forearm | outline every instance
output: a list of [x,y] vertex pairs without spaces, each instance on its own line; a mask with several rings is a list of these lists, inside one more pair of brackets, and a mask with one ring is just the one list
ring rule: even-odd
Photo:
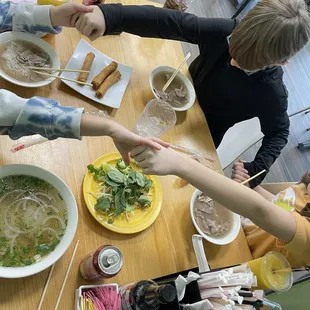
[[0,5],[0,13],[2,18],[0,22],[0,32],[9,31],[27,32],[41,36],[46,33],[58,33],[61,29],[56,27],[55,29],[51,24],[50,15],[50,6],[39,6],[29,3],[23,2],[16,4],[9,2],[2,2]]
[[95,116],[93,115],[83,114],[81,119],[80,132],[81,136],[111,136],[113,131],[117,128],[122,126],[112,120],[111,120],[107,118]]
[[[275,205],[274,205],[249,188],[231,180],[216,172],[211,170],[192,160],[185,159],[183,163],[178,167],[182,167],[178,171],[178,176],[186,180],[194,186],[228,209],[234,212],[250,219],[258,226],[262,229],[284,241],[289,241],[294,236],[295,230],[295,223],[290,213],[289,213]],[[280,216],[281,218],[281,223],[277,223],[280,225],[275,225],[274,219]]]
[[124,6],[120,4],[108,4],[106,5],[99,5],[105,18],[106,26],[106,34],[112,34],[116,32],[126,32],[144,37],[151,37],[185,41],[192,43],[197,43],[199,36],[198,18],[194,15],[180,12],[178,11],[159,8],[152,6],[129,6]]

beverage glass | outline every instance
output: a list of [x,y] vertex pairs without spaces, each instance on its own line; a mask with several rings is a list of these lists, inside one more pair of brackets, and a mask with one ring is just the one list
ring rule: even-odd
[[292,287],[293,281],[293,276],[291,268],[289,263],[285,257],[280,253],[274,251],[270,251],[264,256],[260,258],[251,261],[247,263],[254,274],[257,278],[258,286],[257,284],[257,289],[270,289],[274,291],[279,293],[288,291]]
[[161,100],[157,99],[153,99],[147,104],[144,110],[138,119],[133,129],[134,132],[141,136],[146,137],[159,137],[174,126],[176,123],[176,114],[172,107],[167,103]]

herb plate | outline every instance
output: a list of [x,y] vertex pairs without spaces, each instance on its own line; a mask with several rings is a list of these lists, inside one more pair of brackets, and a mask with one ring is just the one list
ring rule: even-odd
[[[153,224],[160,212],[162,206],[163,194],[161,185],[158,176],[148,176],[153,182],[153,186],[150,191],[152,202],[148,208],[134,210],[134,215],[131,216],[129,222],[124,214],[115,219],[113,223],[109,224],[106,217],[96,210],[95,211],[96,198],[89,193],[95,193],[97,189],[98,184],[93,175],[88,170],[84,178],[83,191],[84,199],[88,209],[94,218],[104,227],[112,231],[123,234],[131,234],[141,232]],[[98,167],[105,163],[115,166],[117,162],[121,157],[119,153],[111,153],[103,155],[92,163],[95,167]],[[142,171],[132,160],[131,166],[138,171]]]

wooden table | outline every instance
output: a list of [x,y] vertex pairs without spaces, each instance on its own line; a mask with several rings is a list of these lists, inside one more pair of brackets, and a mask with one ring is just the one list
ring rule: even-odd
[[[119,275],[107,282],[115,282],[123,284],[142,279],[148,279],[195,267],[197,264],[192,245],[191,238],[195,231],[190,218],[189,203],[194,188],[189,185],[183,186],[181,180],[175,177],[161,177],[164,194],[164,200],[161,213],[155,223],[143,232],[132,235],[123,235],[111,232],[102,227],[92,218],[85,205],[82,193],[82,183],[87,165],[103,154],[116,151],[110,138],[85,138],[81,141],[60,139],[42,144],[14,154],[9,151],[13,143],[8,137],[0,137],[1,165],[18,163],[38,165],[56,174],[68,184],[76,198],[79,211],[79,223],[75,239],[63,257],[57,262],[42,309],[54,309],[55,305],[76,241],[81,240],[63,295],[59,309],[69,310],[74,309],[74,290],[86,282],[79,275],[79,263],[87,254],[104,244],[111,244],[120,248],[124,256],[124,266]],[[184,56],[179,42],[167,41],[155,39],[144,39],[128,34],[117,36],[103,37],[92,43],[95,48],[120,62],[134,67],[134,72],[119,110],[107,110],[112,118],[129,128],[131,128],[147,102],[153,98],[148,83],[149,72],[159,65],[169,65],[177,68]],[[32,310],[37,308],[49,270],[27,278],[14,280],[0,279],[0,309],[11,310]],[[198,103],[187,113],[178,113],[178,124],[163,137],[168,141],[184,144],[215,156],[216,151],[203,114]],[[107,109],[79,95],[57,80],[50,85],[39,89],[31,89],[21,88],[1,80],[0,87],[10,90],[23,97],[40,96],[52,98],[58,100],[63,104],[84,107],[87,112],[96,109]],[[228,246],[217,246],[206,243],[205,248],[210,265],[214,268],[243,262],[252,259],[242,230],[237,239]],[[61,66],[66,65],[81,37],[79,33],[72,29],[65,29],[61,34],[48,40],[55,49],[61,60]],[[126,4],[145,4],[143,0],[121,1]],[[220,170],[218,159],[213,168]]]

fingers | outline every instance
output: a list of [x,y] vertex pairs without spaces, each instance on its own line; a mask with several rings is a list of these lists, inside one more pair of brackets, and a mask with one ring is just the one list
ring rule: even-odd
[[70,21],[70,27],[76,27],[76,23],[80,16],[80,12],[76,12],[78,13],[73,14]]
[[91,24],[87,24],[83,30],[82,34],[88,37],[91,35],[94,29],[92,25]]
[[145,160],[148,156],[147,152],[143,152],[139,154],[134,157],[134,158],[136,162],[141,162]]
[[75,3],[73,3],[73,9],[77,12],[84,12],[88,13],[93,12],[94,6],[86,6],[81,4]]
[[153,175],[154,174],[151,169],[147,168],[145,169],[143,169],[143,173],[146,175]]
[[147,148],[148,147],[143,146],[139,146],[134,148],[133,149],[131,152],[131,157],[135,157],[140,154],[144,152]]
[[81,25],[83,21],[83,15],[80,15],[78,19],[75,24],[76,29],[81,33],[82,33]]
[[89,37],[90,40],[93,41],[97,39],[103,35],[103,33],[101,34],[96,28]]
[[126,164],[126,166],[130,165],[130,159],[129,154],[125,152],[126,153],[122,153],[121,155],[125,164]]
[[170,145],[171,144],[167,142],[157,138],[151,138],[151,140],[166,148],[168,148]]
[[160,150],[161,149],[161,145],[158,143],[149,138],[141,138],[141,145],[153,148],[157,150]]

